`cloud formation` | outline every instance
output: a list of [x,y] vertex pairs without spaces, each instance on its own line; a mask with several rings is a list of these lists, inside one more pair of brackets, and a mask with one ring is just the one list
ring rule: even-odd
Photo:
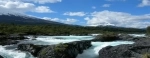
[[[33,3],[27,2],[26,2],[23,0],[0,0],[0,12],[3,13],[16,13],[14,12],[21,13],[30,12],[43,13],[50,13],[55,12],[53,11],[47,6],[38,6]],[[38,0],[41,1],[47,1],[45,0]],[[51,0],[49,0],[49,1],[50,1]]]
[[55,3],[63,1],[61,0],[24,0],[22,1],[27,1],[37,3],[41,4],[50,3]]
[[150,0],[142,0],[142,2],[137,6],[139,7],[150,6]]
[[93,26],[104,25],[111,25],[125,27],[132,27],[137,28],[135,27],[141,28],[148,27],[146,26],[150,25],[150,14],[138,15],[134,15],[127,13],[121,12],[117,12],[105,10],[103,11],[95,12],[91,13],[91,16],[85,18],[86,22],[87,20],[87,25]]
[[82,12],[67,12],[62,15],[74,16],[81,16],[81,17],[86,15],[86,13]]
[[39,7],[35,8],[35,12],[40,13],[54,13],[54,11],[52,11],[49,7],[45,6],[37,6]]
[[105,4],[103,5],[101,6],[103,7],[110,7],[111,4]]
[[68,24],[73,24],[77,22],[79,20],[70,18],[63,19],[55,18],[43,17],[42,19],[53,21],[60,22]]

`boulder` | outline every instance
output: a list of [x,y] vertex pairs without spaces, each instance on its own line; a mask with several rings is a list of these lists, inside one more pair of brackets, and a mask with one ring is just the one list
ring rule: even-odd
[[147,37],[136,37],[126,34],[120,34],[119,36],[120,40],[127,41],[134,41],[134,42],[142,40]]
[[7,45],[16,44],[20,41],[17,40],[20,40],[29,39],[21,35],[13,35],[15,36],[11,35],[0,35],[0,41],[1,39],[0,44],[1,45]]
[[78,52],[76,48],[72,48],[72,47],[65,44],[58,44],[60,45],[52,46],[48,46],[48,47],[41,50],[39,54],[38,58],[76,58],[76,57],[78,54]]
[[120,39],[119,36],[115,35],[107,35],[103,34],[105,35],[98,35],[91,41],[97,41],[106,42],[118,40]]
[[4,40],[0,41],[0,45],[7,45],[16,44],[20,41],[14,40],[9,39],[4,41],[2,41]]
[[146,39],[146,38],[143,40],[137,41],[136,43],[129,45],[128,44],[124,45],[112,46],[108,46],[104,48],[99,51],[99,58],[144,58],[144,57],[148,58],[150,55],[150,41],[149,43],[150,39]]
[[0,54],[0,58],[3,58],[5,57],[2,57]]
[[91,47],[91,41],[76,41],[74,42],[66,43],[55,45],[49,46],[45,48],[44,48],[39,52],[39,56],[37,57],[42,58],[76,58],[77,55],[83,53],[83,49],[84,50],[90,47]]
[[19,50],[24,51],[30,52],[33,56],[40,58],[76,58],[77,55],[83,53],[83,50],[87,49],[92,46],[91,43],[91,41],[87,40],[83,40],[85,41],[78,41],[67,43],[62,43],[54,45],[40,45],[26,44],[19,44],[18,47]]
[[18,50],[30,52],[33,56],[37,57],[37,56],[39,52],[42,48],[47,47],[45,44],[45,46],[41,45],[37,45],[29,44],[19,44],[18,46]]

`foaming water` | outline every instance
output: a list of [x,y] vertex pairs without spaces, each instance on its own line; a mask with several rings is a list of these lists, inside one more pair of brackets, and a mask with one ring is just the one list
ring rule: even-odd
[[[0,46],[0,55],[4,57],[5,58],[34,58],[30,53],[24,52],[17,50],[16,49],[18,44],[23,44],[21,43],[27,44],[32,43],[30,44],[41,45],[50,45],[62,43],[66,43],[76,41],[86,40],[90,40],[94,38],[93,36],[38,36],[37,38],[33,38],[37,40],[28,39],[30,40],[19,41],[21,42],[16,45],[6,46],[8,47],[4,46]],[[80,54],[76,57],[79,58],[98,58],[98,51],[103,48],[107,46],[114,46],[124,44],[133,44],[133,42],[125,41],[117,41],[113,42],[93,42],[91,43],[93,46],[83,52],[83,54]]]
[[[93,36],[38,36],[36,39],[36,41],[41,41],[47,43],[47,45],[56,44],[62,43],[66,43],[76,41],[86,40],[90,40],[94,38]],[[35,42],[34,44],[36,44]]]
[[105,47],[110,46],[115,46],[123,44],[133,44],[135,42],[125,41],[117,41],[113,42],[92,42],[92,47],[86,50],[81,54],[78,55],[77,58],[98,58],[98,54],[99,50],[100,50]]
[[19,51],[14,49],[8,50],[4,47],[6,46],[0,46],[0,55],[4,57],[5,58],[34,58],[30,53],[24,52]]
[[134,37],[146,37],[146,35],[144,34],[127,34]]
[[[95,38],[91,36],[38,36],[37,38],[27,37],[31,39],[21,41],[16,45],[4,46],[0,46],[0,55],[4,57],[5,58],[36,58],[34,57],[29,53],[27,52],[23,52],[21,51],[15,49],[17,49],[17,45],[22,44],[28,44],[43,45],[50,45],[62,43],[66,43],[75,41],[88,40]],[[36,39],[37,40],[32,40],[32,39]]]

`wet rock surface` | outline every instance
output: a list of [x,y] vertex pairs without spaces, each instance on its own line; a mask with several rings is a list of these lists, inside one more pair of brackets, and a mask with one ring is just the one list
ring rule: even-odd
[[119,36],[115,35],[98,35],[93,39],[92,40],[92,41],[96,41],[107,42],[113,41],[120,40]]
[[45,45],[39,45],[27,44],[19,44],[18,46],[18,50],[25,51],[29,52],[30,53],[34,56],[37,57],[40,50],[43,48],[48,47]]
[[3,58],[5,57],[2,57],[0,54],[0,58]]
[[149,43],[150,39],[148,38],[143,38],[136,40],[137,41],[133,44],[129,45],[125,45],[113,46],[109,46],[104,48],[99,51],[99,58],[140,58],[149,57],[150,55],[150,41]]
[[0,45],[7,45],[16,44],[20,41],[19,40],[29,39],[21,35],[0,35]]
[[76,58],[77,55],[83,53],[83,50],[87,49],[92,46],[91,43],[91,41],[86,40],[84,41],[78,41],[67,43],[62,43],[55,45],[50,45],[46,46],[40,45],[26,44],[22,44],[18,45],[18,49],[20,50],[29,52],[36,57],[41,58]]

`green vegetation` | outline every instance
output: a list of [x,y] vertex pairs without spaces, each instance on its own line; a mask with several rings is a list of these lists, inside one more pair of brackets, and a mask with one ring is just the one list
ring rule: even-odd
[[54,49],[54,51],[59,53],[63,51],[65,51],[68,46],[68,45],[61,43],[57,45],[56,45]]
[[100,35],[96,36],[95,40],[96,39],[97,39],[101,41],[113,41],[119,39],[119,37],[117,33],[113,32],[107,32],[103,33],[103,35]]
[[106,27],[102,26],[98,27],[85,27],[81,26],[67,25],[23,25],[7,24],[0,24],[0,34],[4,33],[7,34],[32,34],[39,35],[37,34],[42,35],[68,35],[72,34],[75,35],[73,34],[78,35],[85,35],[93,33],[103,33],[107,31],[111,32],[126,33],[141,33],[145,32],[145,30],[132,28],[128,28],[112,27]]
[[150,35],[150,26],[146,28],[148,29],[145,31],[147,31],[147,35]]
[[142,55],[142,58],[150,58],[150,54],[148,53],[146,53]]
[[114,32],[106,32],[102,34],[104,35],[100,36],[105,39],[114,39],[118,38],[118,34]]

